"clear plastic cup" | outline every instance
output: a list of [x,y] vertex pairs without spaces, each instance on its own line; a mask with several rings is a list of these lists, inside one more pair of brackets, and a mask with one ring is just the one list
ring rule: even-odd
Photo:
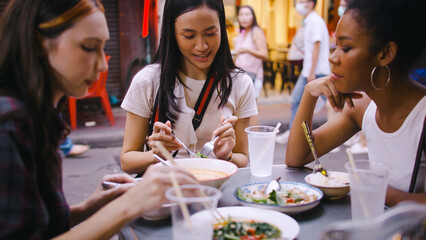
[[[203,214],[205,211],[212,212],[217,206],[218,201],[222,195],[221,191],[212,187],[201,185],[181,185],[180,189],[182,193],[182,197],[178,197],[174,188],[169,188],[165,194],[167,199],[171,202],[172,230],[174,240],[192,240],[190,239],[199,240],[211,240],[213,236],[213,227],[214,221],[212,217],[205,217],[211,215],[207,214]],[[188,219],[185,218],[185,210],[181,208],[182,204],[188,209]]]
[[245,129],[248,135],[249,151],[249,158],[251,174],[258,177],[263,177],[270,176],[272,172],[272,167],[274,154],[275,140],[276,134],[274,131],[275,128],[270,126],[253,126]]
[[345,168],[349,171],[350,184],[351,206],[352,220],[361,220],[373,218],[383,214],[389,173],[390,168],[389,164],[366,160],[358,160],[353,162],[356,164],[354,169],[349,162],[345,164]]

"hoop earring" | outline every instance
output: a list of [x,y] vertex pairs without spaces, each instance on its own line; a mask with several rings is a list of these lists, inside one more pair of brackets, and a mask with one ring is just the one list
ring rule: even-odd
[[386,64],[385,68],[386,67],[388,74],[387,82],[386,83],[384,87],[383,88],[379,88],[374,85],[374,79],[373,81],[375,71],[377,67],[377,66],[374,67],[371,73],[370,77],[370,81],[373,88],[378,91],[385,89],[388,85],[390,81],[390,70],[388,66]]

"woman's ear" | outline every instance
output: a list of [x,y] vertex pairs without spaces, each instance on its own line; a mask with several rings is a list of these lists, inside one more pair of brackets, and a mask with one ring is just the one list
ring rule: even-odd
[[390,64],[395,58],[397,53],[398,47],[394,42],[389,42],[384,48],[381,52],[380,55],[379,64],[383,67],[384,67]]

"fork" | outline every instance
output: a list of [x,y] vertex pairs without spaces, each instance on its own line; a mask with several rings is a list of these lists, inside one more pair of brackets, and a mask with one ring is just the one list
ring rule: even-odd
[[[211,152],[213,151],[214,147],[214,143],[215,143],[219,136],[216,136],[214,139],[204,144],[202,148],[199,153],[202,155],[200,156],[204,156],[208,157]],[[224,125],[225,121],[230,117],[228,116],[227,116],[224,121],[220,125],[220,127]]]
[[199,156],[195,153],[193,152],[180,140],[171,132],[171,134],[183,147],[190,156],[190,157],[194,157],[198,158]]
[[215,142],[218,138],[218,137],[217,135],[214,139],[204,144],[201,150],[200,149],[200,153],[203,157],[204,154],[204,156],[208,157],[211,152],[212,152],[214,148],[214,144]]
[[313,169],[313,173],[319,172],[323,175],[327,177],[328,177],[328,174],[324,167],[321,164],[318,159],[315,148],[314,148],[312,135],[310,131],[309,126],[307,122],[303,121],[302,123],[302,127],[304,131],[305,135],[306,138],[310,147],[312,153],[315,160],[315,165]]

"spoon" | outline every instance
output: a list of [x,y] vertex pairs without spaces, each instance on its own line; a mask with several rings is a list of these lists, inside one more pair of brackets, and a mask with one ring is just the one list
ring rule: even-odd
[[195,153],[193,152],[180,140],[172,133],[171,134],[183,147],[190,156],[191,157],[193,157],[198,158],[199,156]]
[[328,177],[328,175],[327,171],[323,167],[319,161],[313,144],[313,140],[308,123],[305,121],[302,122],[302,127],[304,131],[305,135],[312,153],[315,160],[315,165],[313,171],[313,173],[319,172],[325,176]]
[[281,185],[280,185],[279,181],[281,178],[281,176],[280,176],[275,179],[269,182],[264,191],[265,194],[270,194],[273,190],[278,191],[281,189]]

